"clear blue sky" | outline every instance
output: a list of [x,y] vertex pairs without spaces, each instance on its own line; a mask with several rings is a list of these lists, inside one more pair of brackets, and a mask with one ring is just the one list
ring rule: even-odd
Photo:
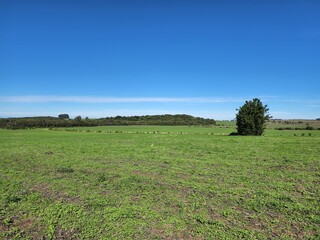
[[68,113],[72,116],[79,115],[93,117],[174,113],[183,113],[217,119],[231,119],[235,117],[236,109],[246,101],[258,96],[269,107],[271,115],[277,118],[313,118],[320,117],[320,0],[302,0],[256,0],[219,0],[203,1],[175,0],[143,1],[123,0],[105,1],[89,0],[85,1],[57,0],[52,1],[8,0],[0,0],[0,117],[48,115],[55,116],[61,113]]

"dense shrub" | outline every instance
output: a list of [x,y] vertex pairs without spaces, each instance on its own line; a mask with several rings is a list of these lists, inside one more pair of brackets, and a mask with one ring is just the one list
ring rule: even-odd
[[59,117],[57,118],[64,119],[69,119],[69,115],[67,114],[61,114],[57,116]]
[[251,101],[246,101],[244,105],[240,108],[236,117],[237,130],[239,135],[254,135],[261,136],[265,128],[266,122],[266,121],[270,119],[270,117],[268,113],[268,110],[267,105],[263,106],[262,102],[257,98],[255,98]]

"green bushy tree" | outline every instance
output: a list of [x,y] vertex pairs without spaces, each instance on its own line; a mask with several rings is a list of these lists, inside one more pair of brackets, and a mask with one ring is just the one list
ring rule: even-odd
[[82,119],[82,117],[80,116],[76,116],[75,119],[77,121],[81,121]]
[[238,112],[236,116],[237,131],[239,135],[254,135],[259,136],[263,134],[265,127],[267,119],[268,120],[272,117],[268,114],[269,108],[268,110],[267,105],[263,105],[262,102],[257,98],[255,98],[251,101],[246,101],[244,105],[238,109]]
[[59,113],[58,118],[63,119],[69,119],[69,115],[67,114],[60,114]]

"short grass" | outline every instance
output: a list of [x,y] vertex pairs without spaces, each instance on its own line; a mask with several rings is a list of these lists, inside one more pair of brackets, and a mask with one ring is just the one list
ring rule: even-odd
[[228,136],[234,129],[230,127],[196,127],[120,126],[66,129],[0,130],[0,238],[7,239],[264,239],[318,239],[320,231],[320,131],[316,130],[310,131],[301,130],[289,131],[267,130],[263,137],[252,137]]

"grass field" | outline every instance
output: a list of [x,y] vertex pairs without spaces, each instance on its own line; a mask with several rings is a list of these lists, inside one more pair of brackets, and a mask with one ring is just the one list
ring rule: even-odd
[[283,131],[268,129],[263,137],[250,137],[228,136],[234,129],[230,127],[163,127],[153,126],[101,127],[67,129],[0,130],[0,238],[9,239],[206,239],[319,239],[320,230],[320,131],[293,130]]

